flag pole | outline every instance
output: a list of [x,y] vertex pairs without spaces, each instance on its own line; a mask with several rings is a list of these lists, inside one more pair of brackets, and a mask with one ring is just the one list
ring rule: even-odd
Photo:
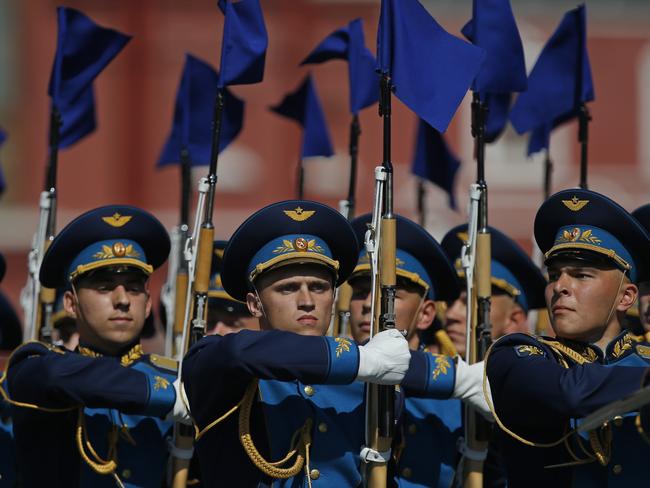
[[580,172],[580,189],[588,189],[587,179],[588,161],[588,135],[589,123],[592,119],[588,108],[583,101],[580,106],[579,117],[579,122],[578,139],[581,149]]

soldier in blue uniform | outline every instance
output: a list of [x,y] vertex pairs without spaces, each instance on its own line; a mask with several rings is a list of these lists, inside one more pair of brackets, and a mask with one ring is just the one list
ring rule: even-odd
[[462,382],[450,358],[437,359],[428,354],[409,353],[406,339],[396,330],[381,332],[364,346],[345,338],[324,337],[330,322],[335,286],[345,280],[354,268],[358,257],[358,244],[350,224],[332,208],[310,201],[294,200],[273,204],[257,212],[241,225],[230,240],[225,252],[222,275],[224,288],[234,299],[245,300],[251,313],[260,320],[261,332],[243,330],[237,334],[205,337],[191,348],[183,363],[183,377],[193,418],[197,425],[196,446],[202,470],[202,482],[207,486],[298,486],[355,487],[361,485],[360,456],[364,442],[364,382],[402,385],[405,389],[433,397],[448,398]]
[[549,277],[545,298],[556,338],[534,337],[523,334],[506,335],[494,344],[485,361],[497,420],[502,432],[509,487],[582,487],[633,486],[646,477],[645,468],[650,449],[636,432],[634,412],[615,418],[587,434],[579,434],[574,429],[582,418],[601,407],[632,393],[640,387],[650,361],[650,344],[621,327],[625,313],[635,302],[638,292],[636,282],[647,276],[650,270],[650,237],[639,223],[625,210],[607,197],[592,191],[577,189],[562,191],[550,197],[540,208],[535,219],[535,238],[544,255]]
[[[638,308],[632,310],[632,317],[628,317],[628,321],[639,320],[641,330],[645,336],[646,340],[650,340],[650,276],[647,280],[639,283],[639,291]],[[636,218],[641,225],[650,233],[650,204],[646,204],[632,212],[632,216]]]
[[232,298],[223,288],[221,276],[221,266],[223,258],[223,253],[228,242],[219,240],[214,242],[213,251],[210,282],[208,294],[208,312],[206,334],[213,334],[224,335],[230,333],[234,333],[244,329],[255,330],[259,330],[259,324],[258,319],[252,316],[249,311],[244,302]]
[[[492,338],[496,339],[508,333],[529,331],[527,320],[528,311],[545,307],[544,292],[546,281],[540,270],[523,250],[510,237],[490,226],[491,246],[491,274],[492,292],[490,314]],[[445,312],[445,326],[449,335],[460,354],[465,356],[466,338],[466,315],[467,311],[466,296],[464,290],[458,299],[450,303]],[[453,227],[443,238],[441,244],[450,260],[454,263],[460,278],[464,281],[464,273],[460,260],[462,247],[468,239],[467,224]]]
[[[491,250],[491,303],[490,314],[492,338],[495,340],[508,333],[529,331],[527,320],[529,310],[539,309],[545,307],[544,293],[546,281],[540,270],[525,252],[510,237],[490,226]],[[467,306],[466,292],[463,291],[458,299],[449,303],[445,311],[445,327],[461,356],[465,356],[466,342],[466,322]],[[484,486],[499,487],[506,485],[506,475],[501,457],[500,438],[494,431],[490,435],[487,454],[484,464]],[[464,280],[464,271],[461,265],[461,251],[468,238],[466,223],[451,229],[443,238],[441,244],[447,255],[454,263],[460,279]]]
[[56,236],[44,257],[40,273],[41,283],[47,287],[71,286],[64,294],[64,309],[76,319],[81,342],[75,353],[57,346],[35,342],[25,344],[15,351],[9,361],[6,386],[11,399],[19,470],[24,486],[106,487],[121,483],[128,487],[159,487],[162,483],[168,455],[167,440],[173,414],[175,419],[187,418],[179,393],[175,361],[158,356],[143,354],[138,337],[151,307],[148,276],[166,260],[170,247],[168,235],[159,221],[149,213],[135,207],[110,205],[92,210],[75,219]]
[[[451,301],[458,297],[460,289],[455,270],[438,243],[420,225],[397,215],[397,242],[396,261],[397,287],[395,305],[396,327],[405,331],[411,350],[423,350],[426,345],[420,341],[420,333],[430,328],[436,315],[436,300]],[[458,460],[456,444],[462,433],[461,404],[459,400],[443,400],[418,397],[407,395],[405,401],[405,409],[401,425],[400,447],[396,451],[395,483],[401,487],[450,487]],[[367,253],[364,249],[360,255],[359,261],[348,282],[352,288],[352,297],[350,305],[350,328],[353,338],[360,344],[369,338],[371,295],[370,266]],[[361,241],[372,216],[364,214],[351,223]],[[432,358],[445,357],[428,353]],[[478,382],[482,380],[482,372],[477,378]]]

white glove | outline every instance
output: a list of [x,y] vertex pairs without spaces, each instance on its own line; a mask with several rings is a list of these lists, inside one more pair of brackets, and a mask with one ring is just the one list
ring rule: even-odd
[[173,385],[176,395],[175,403],[171,411],[167,415],[166,420],[172,422],[179,422],[188,425],[192,425],[192,421],[190,415],[187,405],[188,404],[183,387],[179,377],[173,383]]
[[[468,405],[472,407],[490,422],[494,422],[492,414],[487,404],[483,389],[483,384],[484,370],[485,366],[483,361],[469,365],[459,356],[457,357],[456,376],[454,391],[452,397],[460,399]],[[491,395],[489,382],[486,381],[487,394]]]
[[399,384],[403,379],[408,369],[411,357],[407,341],[399,330],[390,329],[376,334],[365,346],[359,346],[359,368],[356,380],[377,384],[388,385]]

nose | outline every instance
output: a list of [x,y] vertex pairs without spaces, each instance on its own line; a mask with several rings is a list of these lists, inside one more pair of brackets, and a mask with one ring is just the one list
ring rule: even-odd
[[118,309],[128,310],[130,303],[130,299],[126,289],[123,285],[117,285],[113,291],[112,295],[114,307]]
[[466,313],[466,306],[462,300],[456,299],[452,304],[452,305],[448,307],[445,315],[447,320],[450,321],[464,322]]
[[302,310],[308,311],[313,310],[315,306],[311,291],[310,292],[309,287],[306,283],[301,285],[298,295],[298,308]]
[[372,304],[372,293],[369,291],[365,297],[362,304],[362,313],[365,315],[369,313],[370,313]]
[[553,295],[558,296],[563,294],[566,295],[569,293],[569,289],[570,279],[567,273],[561,272],[553,284]]

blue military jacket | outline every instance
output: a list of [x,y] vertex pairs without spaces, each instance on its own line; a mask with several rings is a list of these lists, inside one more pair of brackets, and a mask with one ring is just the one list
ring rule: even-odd
[[[299,474],[289,478],[276,480],[262,473],[251,460],[240,443],[238,429],[239,413],[230,414],[199,438],[196,447],[202,472],[201,482],[205,486],[256,487],[260,486],[305,487],[310,481],[313,487],[355,487],[361,484],[359,453],[364,443],[364,384],[354,381],[358,371],[359,349],[349,338],[309,337],[281,331],[242,331],[237,334],[205,337],[191,348],[183,363],[183,379],[193,417],[199,429],[204,429],[239,403],[251,381],[260,378],[258,392],[250,414],[250,433],[257,449],[264,458],[271,461],[282,459],[290,449],[294,435],[305,423],[307,419],[311,420],[311,440],[309,466]],[[414,395],[447,398],[453,393],[455,369],[450,358],[445,358],[445,368],[430,355],[414,353],[409,371],[401,386]]]
[[[80,347],[78,352],[70,352],[62,348],[38,343],[27,343],[15,351],[10,360],[7,376],[9,394],[13,403],[14,431],[19,472],[25,487],[114,487],[116,482],[113,476],[96,474],[81,458],[75,436],[79,418],[79,409],[83,408],[84,433],[97,455],[103,460],[116,459],[117,465],[115,473],[126,487],[160,487],[163,481],[167,457],[166,437],[170,434],[171,423],[162,420],[174,405],[176,395],[172,384],[176,377],[177,362],[160,356],[143,354],[138,343],[119,357],[104,356],[88,348]],[[89,449],[85,451],[95,461]]]
[[[486,366],[496,412],[503,425],[519,436],[536,443],[555,443],[583,417],[594,411],[639,389],[644,375],[650,362],[650,344],[641,338],[624,331],[608,345],[604,353],[597,347],[579,343],[515,334],[506,336],[494,344]],[[631,413],[613,421],[593,434],[594,439],[573,434],[566,441],[552,447],[528,446],[501,432],[509,487],[615,487],[634,486],[647,477],[646,464],[650,456],[650,448],[637,433],[634,424],[636,414]],[[604,465],[596,460],[596,452],[603,454]]]
[[462,408],[460,400],[440,400],[425,398],[415,398],[406,396],[405,411],[402,422],[402,440],[403,446],[399,455],[396,476],[397,485],[402,488],[428,487],[447,488],[451,485],[458,461],[457,441],[462,435]]

